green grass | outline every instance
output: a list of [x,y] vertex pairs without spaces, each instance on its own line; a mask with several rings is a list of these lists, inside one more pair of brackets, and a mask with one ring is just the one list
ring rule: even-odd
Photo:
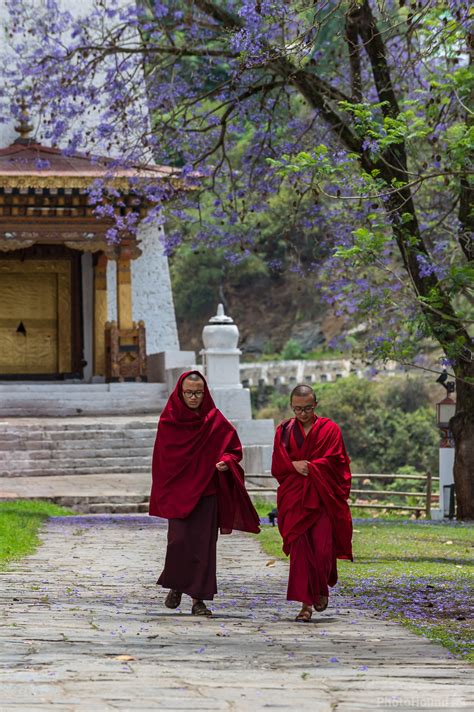
[[[472,579],[474,527],[466,525],[436,525],[389,520],[373,522],[356,522],[354,526],[354,562],[342,561],[338,562],[340,593],[353,597],[356,606],[375,611],[381,617],[396,620],[418,633],[441,643],[452,652],[470,660],[474,660],[471,632],[469,621],[469,590]],[[285,558],[281,550],[281,540],[277,527],[264,526],[259,537],[262,547],[269,556]],[[270,510],[266,504],[266,513]]]
[[40,542],[38,535],[38,531],[44,520],[50,516],[74,514],[69,510],[50,503],[36,500],[14,500],[0,502],[0,569],[4,568],[10,561],[20,558],[33,552]]
[[[353,519],[378,519],[383,522],[387,521],[402,522],[406,521],[407,517],[407,512],[403,512],[403,510],[389,510],[362,508],[355,506],[351,506],[351,511]],[[253,503],[260,517],[267,517],[269,512],[276,507],[276,502],[266,502],[263,500],[256,498]],[[425,518],[423,509],[421,507],[422,515],[421,519]],[[394,502],[388,502],[389,505]],[[383,503],[381,499],[379,503]]]
[[269,512],[276,507],[276,502],[267,502],[258,498],[252,500],[255,508],[260,518],[267,517]]

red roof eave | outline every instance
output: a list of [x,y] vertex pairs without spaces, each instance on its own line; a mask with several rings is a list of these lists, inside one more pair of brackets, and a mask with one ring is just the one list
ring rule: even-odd
[[[0,150],[0,177],[18,178],[33,177],[37,179],[53,177],[60,178],[87,178],[91,179],[106,178],[110,179],[119,178],[160,178],[179,177],[180,170],[169,166],[153,165],[133,165],[129,167],[120,167],[116,165],[116,160],[103,157],[78,155],[66,156],[57,148],[47,147],[37,143],[23,143],[13,144]],[[40,161],[49,162],[47,167],[37,168]]]

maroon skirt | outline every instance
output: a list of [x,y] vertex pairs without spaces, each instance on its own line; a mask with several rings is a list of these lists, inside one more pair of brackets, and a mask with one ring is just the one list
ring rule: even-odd
[[216,570],[216,546],[218,534],[217,496],[213,495],[202,497],[195,508],[189,516],[183,519],[170,519],[168,525],[168,538],[165,565],[157,583],[165,588],[175,590],[200,600],[212,600],[217,591]]

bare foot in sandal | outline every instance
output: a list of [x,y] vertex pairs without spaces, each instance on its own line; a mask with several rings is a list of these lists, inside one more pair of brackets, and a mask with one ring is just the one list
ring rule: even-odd
[[328,597],[326,596],[319,596],[317,601],[318,602],[314,603],[314,607],[315,611],[319,612],[323,612],[328,606]]
[[165,600],[165,606],[169,608],[174,609],[180,605],[182,596],[181,592],[171,589],[168,594]]
[[311,621],[312,613],[311,607],[304,604],[303,604],[301,609],[295,619],[296,622],[309,622]]
[[197,599],[193,599],[192,612],[193,615],[204,616],[212,616],[212,611],[205,605],[204,601]]

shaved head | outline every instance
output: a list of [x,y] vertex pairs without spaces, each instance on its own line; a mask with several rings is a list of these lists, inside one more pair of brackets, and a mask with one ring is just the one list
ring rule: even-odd
[[311,386],[304,384],[300,384],[295,387],[292,391],[290,397],[290,401],[291,403],[294,397],[305,397],[312,396],[315,403],[317,400],[316,395],[313,390]]
[[199,381],[203,383],[204,383],[204,379],[198,374],[196,373],[192,373],[185,377],[186,382],[187,380],[195,382]]

